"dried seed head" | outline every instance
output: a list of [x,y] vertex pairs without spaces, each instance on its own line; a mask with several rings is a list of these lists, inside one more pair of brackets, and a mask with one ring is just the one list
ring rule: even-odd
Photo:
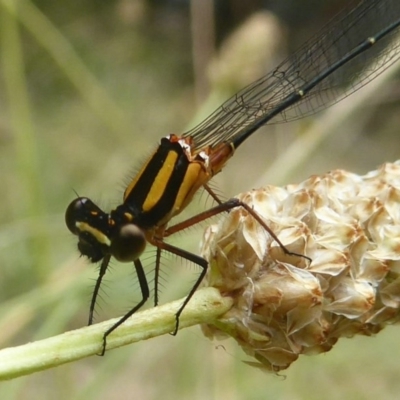
[[243,194],[238,197],[257,212],[289,251],[305,255],[313,259],[311,263],[304,257],[286,255],[269,234],[242,208],[236,208],[217,225],[212,226],[204,233],[203,256],[211,263],[205,285],[215,287],[235,300],[234,307],[213,325],[202,326],[207,337],[232,335],[248,354],[255,357],[258,362],[250,363],[271,371],[279,371],[286,368],[302,354],[313,354],[329,351],[339,338],[359,334],[370,335],[378,332],[387,324],[397,322],[400,308],[400,161],[393,164],[385,164],[379,170],[360,176],[341,170],[336,170],[321,176],[313,176],[302,183],[281,188],[271,186]]

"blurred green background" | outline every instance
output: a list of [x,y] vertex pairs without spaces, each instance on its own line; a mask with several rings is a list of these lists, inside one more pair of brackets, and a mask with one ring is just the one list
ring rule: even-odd
[[[268,70],[285,55],[318,30],[347,1],[287,0],[203,0],[31,1],[0,0],[0,174],[2,185],[0,225],[0,344],[2,348],[52,336],[86,324],[96,269],[78,257],[75,240],[64,225],[64,210],[76,193],[90,197],[107,211],[120,201],[126,183],[164,135],[184,131],[209,113],[230,95]],[[396,399],[400,390],[398,360],[400,356],[396,327],[387,328],[374,338],[360,337],[339,342],[329,354],[312,357],[302,357],[280,376],[268,375],[243,363],[246,358],[232,341],[209,342],[197,327],[180,332],[177,337],[167,336],[108,352],[104,358],[94,357],[54,369],[0,384],[0,398],[5,399],[111,399],[320,399]],[[393,69],[392,77],[368,94],[358,94],[361,106],[353,110],[355,95],[311,119],[267,127],[244,144],[226,169],[215,180],[217,189],[226,198],[260,185],[294,183],[315,174],[340,167],[362,174],[398,157],[399,101],[400,97],[399,74]],[[139,298],[132,266],[113,262],[99,301],[97,321],[123,314]],[[186,294],[198,270],[173,258],[167,261],[162,301],[179,298]],[[173,243],[197,253],[202,231],[200,226],[176,238]],[[207,207],[206,196],[199,196],[188,212],[192,214]],[[151,278],[153,255],[151,248],[144,258]],[[295,144],[314,130],[308,145]],[[296,157],[285,158],[291,144]]]

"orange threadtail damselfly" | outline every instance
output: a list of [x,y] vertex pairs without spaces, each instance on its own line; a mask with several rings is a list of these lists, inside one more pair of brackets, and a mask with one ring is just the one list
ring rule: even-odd
[[[223,104],[200,124],[180,136],[172,134],[162,139],[157,149],[130,183],[125,191],[122,204],[107,214],[86,197],[78,197],[68,206],[65,217],[67,226],[72,233],[78,236],[78,250],[92,262],[101,262],[99,275],[96,282],[90,307],[89,324],[93,323],[93,315],[101,283],[112,257],[122,262],[133,262],[141,288],[142,300],[103,334],[102,356],[106,350],[107,336],[143,306],[151,294],[140,258],[148,242],[157,248],[155,272],[154,297],[157,306],[161,250],[166,251],[187,259],[201,267],[200,275],[176,314],[175,335],[179,326],[179,317],[206,274],[207,262],[202,257],[166,243],[164,238],[214,215],[240,206],[245,208],[270,234],[286,254],[298,255],[289,251],[250,207],[235,198],[221,203],[208,186],[209,180],[221,170],[237,148],[260,127],[270,122],[284,122],[305,117],[342,99],[368,83],[397,60],[400,52],[399,28],[400,24],[400,0],[365,0],[357,2],[355,8],[347,8],[334,17],[324,28],[272,71],[243,89]],[[215,207],[168,228],[168,223],[186,207],[201,187],[205,188],[219,204]]]

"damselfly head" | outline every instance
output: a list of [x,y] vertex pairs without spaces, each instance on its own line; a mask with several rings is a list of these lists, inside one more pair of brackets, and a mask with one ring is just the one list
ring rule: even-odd
[[79,197],[71,202],[67,209],[65,217],[66,224],[69,230],[79,238],[78,244],[78,248],[81,254],[87,257],[93,262],[98,262],[106,255],[110,255],[121,262],[131,262],[139,258],[146,246],[146,240],[144,232],[136,225],[132,223],[132,219],[129,213],[124,212],[120,213],[118,209],[113,211],[109,214],[103,211],[89,199],[84,197]]
[[110,242],[107,230],[108,222],[108,214],[104,212],[88,198],[82,197],[78,197],[70,203],[66,211],[65,217],[65,221],[68,228],[73,234],[78,236],[78,249],[81,255],[85,256],[92,262],[97,262],[101,260],[107,252]]

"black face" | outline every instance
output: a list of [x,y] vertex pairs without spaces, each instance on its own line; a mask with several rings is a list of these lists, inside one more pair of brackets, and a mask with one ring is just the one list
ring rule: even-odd
[[144,233],[140,228],[131,222],[132,217],[123,205],[108,214],[104,212],[88,198],[80,197],[70,203],[66,211],[65,219],[68,229],[79,238],[78,243],[78,248],[81,254],[87,257],[93,262],[98,262],[107,254],[111,255],[121,262],[128,262],[136,260],[141,255],[144,250],[146,245],[146,241]]
[[77,246],[79,251],[82,255],[87,257],[91,262],[95,263],[103,259],[105,254],[103,250],[97,241],[89,234],[82,233],[84,234],[79,235],[79,240]]

